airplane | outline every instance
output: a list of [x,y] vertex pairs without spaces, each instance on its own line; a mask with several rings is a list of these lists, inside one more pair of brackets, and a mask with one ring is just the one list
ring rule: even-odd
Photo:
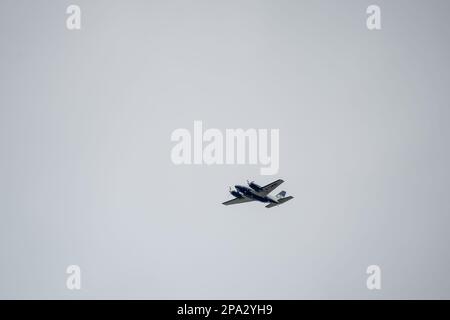
[[254,201],[258,201],[269,204],[264,207],[271,208],[277,206],[286,202],[294,198],[291,196],[286,197],[286,191],[282,191],[275,196],[274,197],[269,195],[272,191],[284,182],[282,179],[279,179],[267,185],[262,187],[253,182],[247,181],[248,186],[236,185],[234,190],[230,187],[229,191],[235,198],[229,201],[223,202],[223,205],[229,205],[249,202]]

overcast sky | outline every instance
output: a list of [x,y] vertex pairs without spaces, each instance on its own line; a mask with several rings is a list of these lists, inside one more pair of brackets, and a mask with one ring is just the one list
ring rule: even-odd
[[[90,1],[76,0],[81,9],[81,30],[66,30],[66,9],[74,1],[0,1],[0,298],[70,298],[239,299],[366,298],[450,298],[449,202],[449,107],[450,1],[376,1],[381,8],[382,30],[369,31],[366,26],[366,9],[373,1]],[[193,130],[194,120],[202,120],[205,129],[280,129],[280,171],[274,176],[261,176],[259,165],[174,165],[171,160],[171,133],[178,128]],[[276,190],[285,190],[296,198],[271,210],[256,202],[225,207],[221,203],[231,198],[227,188],[251,179],[262,185],[281,178],[286,182]],[[382,269],[382,290],[366,289],[366,268],[374,263]],[[75,264],[81,267],[82,289],[73,291],[66,289],[66,267]]]

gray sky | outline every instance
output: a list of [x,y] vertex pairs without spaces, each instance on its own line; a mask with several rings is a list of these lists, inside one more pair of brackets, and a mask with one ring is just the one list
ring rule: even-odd
[[[66,7],[74,1],[2,1],[0,5],[0,298],[111,298],[234,299],[370,298],[450,298],[449,201],[449,69],[449,1],[381,1],[382,31],[368,31],[365,10],[373,1],[188,1],[75,1],[82,9],[82,30],[66,30]],[[201,120],[206,128],[275,128],[280,130],[280,171],[276,176],[259,176],[259,165],[211,166],[175,166],[170,159],[172,131],[180,127],[192,130],[194,120]],[[269,211],[259,202],[226,207],[220,203],[231,198],[227,188],[249,179],[263,185],[280,178],[286,181],[278,190],[285,190],[296,198]],[[73,264],[82,267],[82,290],[72,292],[66,288],[66,266]],[[372,292],[366,288],[366,268],[373,263],[382,269],[382,290]]]

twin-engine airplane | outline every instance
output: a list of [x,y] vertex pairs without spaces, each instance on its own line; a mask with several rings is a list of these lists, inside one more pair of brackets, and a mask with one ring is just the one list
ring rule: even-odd
[[230,187],[230,192],[235,198],[231,200],[227,201],[222,204],[229,205],[248,202],[255,201],[259,201],[265,203],[269,203],[265,208],[270,208],[284,203],[294,198],[291,196],[286,197],[286,191],[282,191],[275,196],[274,197],[269,195],[274,189],[284,182],[283,180],[279,179],[267,185],[262,187],[258,185],[253,182],[248,182],[248,187],[246,186],[236,185],[234,190]]

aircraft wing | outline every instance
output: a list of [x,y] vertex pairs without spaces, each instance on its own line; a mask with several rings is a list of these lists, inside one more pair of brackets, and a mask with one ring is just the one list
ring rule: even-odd
[[254,201],[255,200],[246,197],[242,197],[240,198],[235,198],[231,200],[227,201],[222,204],[226,205],[229,205],[242,203]]
[[261,188],[263,189],[260,192],[260,194],[264,196],[267,195],[275,189],[285,181],[281,179],[279,179],[275,181]]

